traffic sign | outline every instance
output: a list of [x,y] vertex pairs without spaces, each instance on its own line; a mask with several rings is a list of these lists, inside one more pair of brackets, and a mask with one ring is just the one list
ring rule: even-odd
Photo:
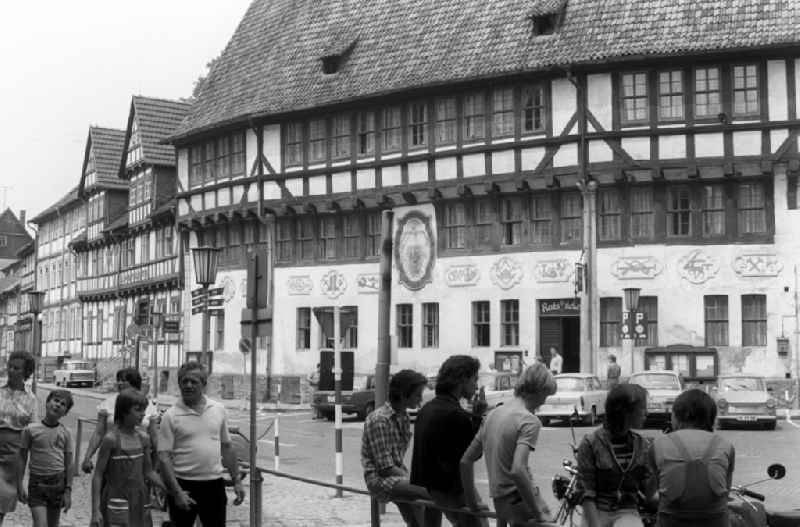
[[239,349],[241,353],[246,354],[251,352],[252,350],[252,345],[250,339],[246,337],[242,337],[239,342]]
[[207,298],[205,297],[195,297],[197,298],[192,298],[192,306],[195,307],[199,306],[203,306],[206,304]]
[[201,287],[197,289],[191,291],[191,295],[193,298],[196,297],[203,295],[204,291]]
[[221,287],[219,288],[208,289],[208,295],[211,296],[219,296],[223,295],[225,289]]
[[638,339],[645,340],[647,337],[647,327],[648,323],[645,312],[626,311],[622,313],[622,320],[619,329],[621,339]]
[[203,312],[205,308],[204,304],[203,306],[194,307],[193,305],[192,310],[192,315],[198,314]]
[[223,306],[224,304],[224,299],[220,298],[209,298],[207,302],[209,307],[216,307]]

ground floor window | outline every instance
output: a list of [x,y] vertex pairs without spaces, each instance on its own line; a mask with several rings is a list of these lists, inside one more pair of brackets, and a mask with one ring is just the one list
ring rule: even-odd
[[[355,349],[358,345],[358,310],[357,306],[344,306],[339,309],[339,334],[341,347],[345,349]],[[334,329],[334,323],[335,315],[333,307],[320,307],[313,310],[320,328],[320,333],[319,348],[334,349],[335,340]],[[300,329],[298,325],[298,339],[300,336]],[[307,335],[310,342],[310,329]],[[298,323],[299,325],[299,311],[298,313]]]
[[767,342],[767,326],[766,295],[742,295],[742,346],[765,346]]
[[412,304],[397,304],[396,309],[397,310],[396,319],[398,346],[400,348],[411,348],[413,345],[413,313]]
[[600,298],[600,346],[605,347],[620,346],[619,326],[621,322],[622,310],[622,299],[617,297]]
[[302,350],[310,349],[311,345],[310,321],[310,308],[298,308],[297,313],[296,326],[297,324],[296,343],[296,348]]
[[727,295],[706,295],[704,296],[705,346],[728,346],[729,341],[728,300]]
[[439,346],[439,303],[422,303],[422,310],[423,329],[422,338],[422,347],[435,348]]
[[490,305],[489,301],[477,301],[472,303],[472,324],[473,328],[472,335],[472,347],[486,347],[490,346]]
[[501,346],[519,346],[519,300],[503,300],[500,302],[501,320]]

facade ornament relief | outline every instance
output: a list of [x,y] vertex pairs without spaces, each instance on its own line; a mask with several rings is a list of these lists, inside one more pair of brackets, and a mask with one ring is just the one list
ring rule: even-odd
[[223,299],[226,304],[230,302],[235,295],[236,291],[236,287],[232,279],[227,275],[222,281],[221,285],[223,290]]
[[696,249],[683,256],[678,262],[678,271],[681,276],[688,281],[695,284],[701,284],[706,282],[717,274],[719,270],[719,262],[717,258],[708,254],[700,249]]
[[323,294],[332,299],[337,298],[343,294],[347,287],[346,277],[340,272],[336,270],[329,270],[322,278],[320,282],[321,290]]
[[452,265],[448,267],[445,273],[445,278],[446,284],[450,287],[456,287],[473,286],[477,284],[480,278],[480,272],[477,266],[470,264],[466,264],[462,265]]
[[502,289],[506,290],[511,288],[521,281],[524,273],[521,265],[515,259],[505,256],[497,260],[492,266],[490,272],[490,276],[493,283]]
[[636,256],[634,257],[619,257],[612,265],[611,274],[620,279],[653,279],[657,275],[661,273],[663,269],[662,263],[652,256]]
[[554,260],[544,260],[536,262],[534,269],[534,276],[537,282],[564,282],[568,281],[574,270],[574,266],[566,259],[556,259]]
[[380,274],[374,273],[370,273],[368,274],[359,274],[356,279],[357,288],[359,293],[378,293],[380,289]]
[[773,277],[779,275],[783,268],[783,264],[776,254],[744,254],[735,258],[732,265],[734,270],[739,276],[746,277]]
[[420,210],[411,210],[399,219],[395,236],[395,255],[400,283],[410,290],[419,290],[432,280],[432,273],[436,258],[436,245],[431,216]]
[[297,275],[295,276],[290,276],[287,281],[287,287],[289,295],[310,295],[313,289],[313,281],[309,275]]

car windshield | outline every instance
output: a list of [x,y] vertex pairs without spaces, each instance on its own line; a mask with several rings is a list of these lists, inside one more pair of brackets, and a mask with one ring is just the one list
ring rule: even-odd
[[661,389],[680,390],[680,384],[676,376],[668,374],[651,373],[649,374],[640,374],[631,376],[629,382],[632,384],[636,384],[646,388]]
[[65,369],[72,370],[87,370],[91,369],[88,363],[86,362],[73,362],[71,363],[67,363],[67,368]]
[[756,377],[732,377],[730,378],[719,378],[719,388],[723,391],[764,391],[763,379]]
[[585,379],[578,377],[560,377],[556,379],[557,389],[557,393],[564,391],[584,391],[585,383]]

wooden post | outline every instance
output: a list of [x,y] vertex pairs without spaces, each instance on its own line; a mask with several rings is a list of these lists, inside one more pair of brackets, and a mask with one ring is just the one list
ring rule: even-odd
[[[335,465],[336,483],[340,486],[343,482],[343,464],[342,441],[342,401],[341,386],[342,374],[341,355],[340,332],[340,306],[334,306],[334,363],[335,417]],[[336,497],[342,497],[343,494],[340,488],[336,490]]]
[[392,234],[393,210],[383,210],[382,215],[380,272],[380,287],[378,301],[378,351],[376,365],[375,388],[375,408],[379,408],[387,400],[388,388],[388,381],[391,358],[390,323],[391,307],[391,276],[393,243]]

